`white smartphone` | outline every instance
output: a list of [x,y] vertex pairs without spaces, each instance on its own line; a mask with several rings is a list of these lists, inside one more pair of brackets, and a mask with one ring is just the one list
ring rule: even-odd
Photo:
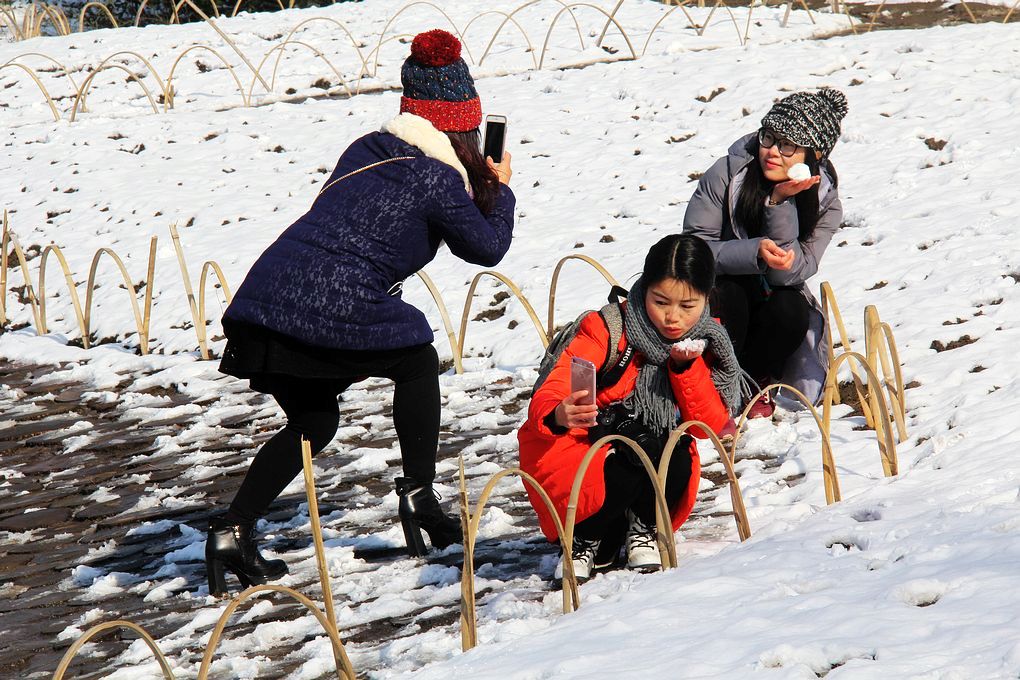
[[586,405],[595,404],[596,384],[596,366],[591,361],[578,357],[571,357],[571,394],[585,389],[589,394],[576,403]]
[[506,117],[501,115],[487,115],[485,119],[485,126],[483,150],[483,156],[491,159],[497,164],[501,162],[503,156],[505,145],[507,121]]

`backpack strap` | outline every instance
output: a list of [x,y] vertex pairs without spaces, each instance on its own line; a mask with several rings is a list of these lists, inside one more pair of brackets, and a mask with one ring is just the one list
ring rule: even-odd
[[388,163],[403,160],[413,160],[417,157],[411,156],[401,156],[399,157],[394,157],[382,160],[368,165],[348,173],[326,184],[319,192],[313,202],[313,206],[320,196],[334,185],[348,178],[360,173]]
[[609,343],[606,360],[597,373],[596,383],[598,391],[615,385],[620,379],[634,357],[634,348],[628,343],[622,352],[618,349],[623,336],[623,308],[618,295],[619,290],[625,296],[627,291],[615,285],[610,295],[610,304],[605,305],[599,312],[609,332]]

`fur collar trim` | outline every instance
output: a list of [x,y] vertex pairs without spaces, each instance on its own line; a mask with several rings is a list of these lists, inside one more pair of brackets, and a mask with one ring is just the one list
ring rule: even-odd
[[382,131],[392,134],[407,143],[419,149],[427,156],[444,163],[457,170],[463,179],[465,190],[470,193],[471,189],[467,171],[457,156],[449,139],[444,133],[436,129],[431,122],[424,118],[410,113],[401,113],[383,125]]

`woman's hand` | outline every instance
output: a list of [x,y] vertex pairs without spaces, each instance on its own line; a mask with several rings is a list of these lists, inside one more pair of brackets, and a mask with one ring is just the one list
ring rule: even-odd
[[816,175],[803,180],[789,180],[776,184],[773,189],[771,196],[771,203],[777,204],[805,190],[814,186],[820,182],[820,176]]
[[497,175],[501,183],[508,185],[512,175],[511,160],[511,154],[508,152],[504,152],[502,160],[499,164],[494,163],[492,159],[487,157],[486,161],[488,165]]
[[685,365],[691,361],[702,355],[703,350],[695,348],[683,349],[678,349],[674,344],[670,351],[670,360],[674,367],[680,367]]
[[770,239],[762,238],[759,243],[758,255],[765,263],[771,269],[786,271],[792,268],[795,257],[795,253],[792,249],[788,251],[783,249]]
[[555,409],[555,423],[561,427],[570,428],[588,428],[594,426],[598,410],[597,404],[577,404],[578,401],[588,396],[588,390],[581,390],[568,395]]

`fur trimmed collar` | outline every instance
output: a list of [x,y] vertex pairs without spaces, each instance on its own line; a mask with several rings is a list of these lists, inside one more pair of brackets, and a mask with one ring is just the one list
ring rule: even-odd
[[471,192],[471,187],[466,168],[462,164],[457,156],[449,139],[444,133],[436,129],[431,122],[424,118],[410,113],[401,113],[383,125],[381,131],[389,133],[394,135],[403,141],[419,149],[427,156],[444,163],[457,170],[463,180],[466,191]]

